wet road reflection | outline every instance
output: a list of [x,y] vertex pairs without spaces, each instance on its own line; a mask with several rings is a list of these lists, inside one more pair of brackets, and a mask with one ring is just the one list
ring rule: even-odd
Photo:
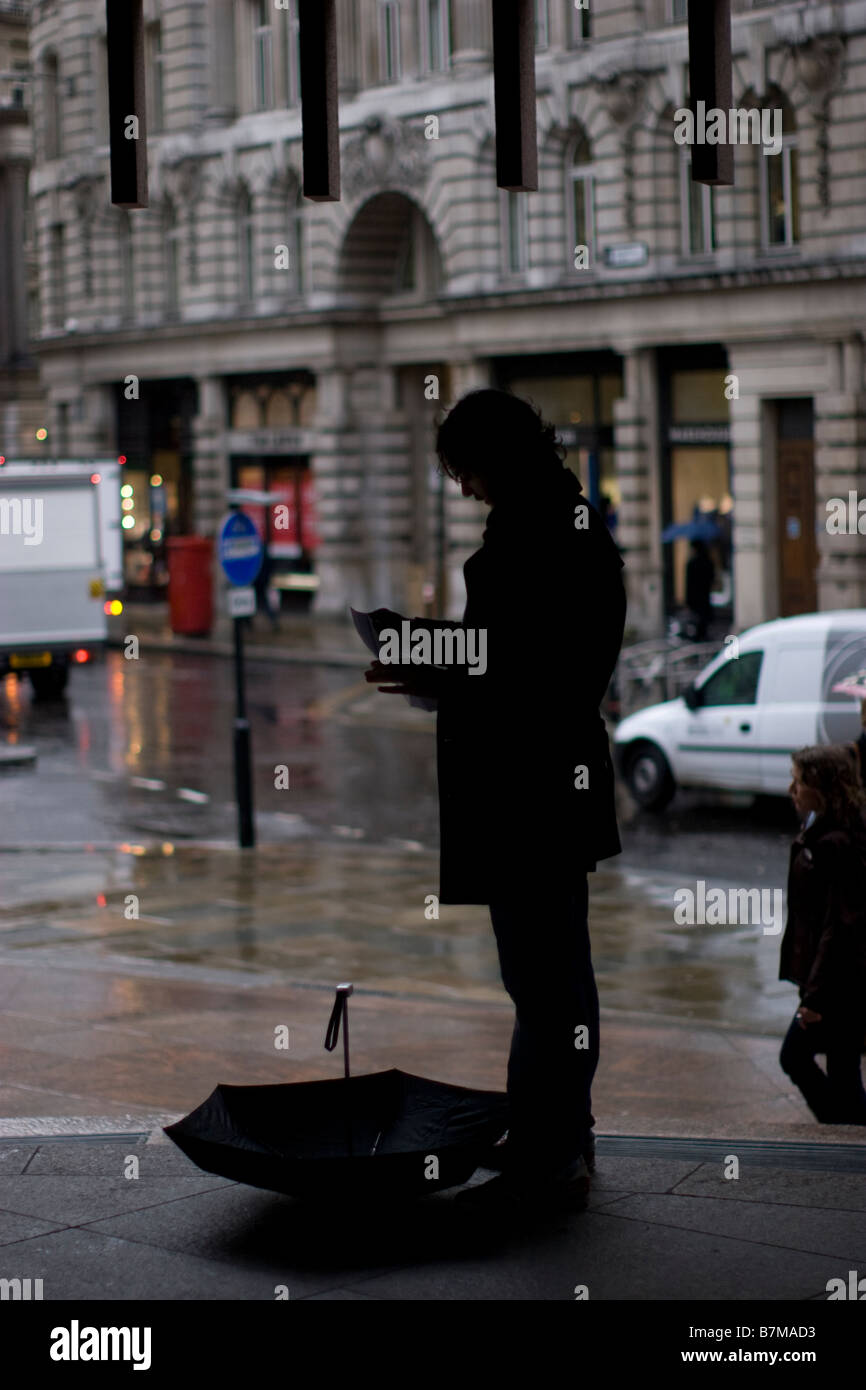
[[[232,683],[230,663],[219,659],[157,654],[132,663],[112,652],[104,664],[74,672],[67,706],[39,706],[7,681],[0,706],[6,735],[37,745],[40,760],[34,769],[9,770],[0,777],[0,808],[5,826],[0,952],[37,951],[47,966],[72,952],[97,961],[121,958],[205,979],[209,971],[314,983],[352,977],[366,988],[416,995],[503,999],[492,936],[484,908],[441,908],[439,921],[424,918],[425,897],[437,890],[437,811],[432,719],[369,692],[353,670],[258,663],[250,666],[250,697],[260,849],[244,855],[234,850],[231,747]],[[784,887],[792,822],[783,804],[739,809],[692,797],[655,821],[623,803],[625,853],[592,879],[594,952],[603,1006],[619,1012],[778,1034],[794,1009],[794,991],[777,980],[779,938],[754,927],[676,926],[673,917],[674,891],[696,881]],[[279,767],[289,768],[289,789],[275,786]],[[224,847],[203,848],[188,841],[223,842]]]

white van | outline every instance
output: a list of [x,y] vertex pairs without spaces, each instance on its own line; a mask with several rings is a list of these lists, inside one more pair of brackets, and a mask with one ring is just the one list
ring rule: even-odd
[[860,700],[832,689],[856,672],[866,672],[866,610],[858,609],[797,616],[764,623],[726,641],[726,646],[679,698],[638,711],[622,720],[613,734],[617,764],[638,804],[657,811],[669,803],[679,785],[785,796],[790,784],[792,751],[806,745],[855,742],[861,730]]

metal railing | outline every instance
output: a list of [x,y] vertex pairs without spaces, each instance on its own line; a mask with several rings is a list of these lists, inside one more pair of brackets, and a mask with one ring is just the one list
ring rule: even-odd
[[639,642],[622,650],[616,673],[616,685],[621,717],[652,704],[675,698],[682,693],[720,650],[719,641],[695,643],[679,637],[666,637]]

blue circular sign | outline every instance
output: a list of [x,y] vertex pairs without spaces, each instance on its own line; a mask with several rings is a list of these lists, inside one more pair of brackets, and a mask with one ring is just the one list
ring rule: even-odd
[[243,512],[238,511],[230,514],[221,527],[219,538],[219,561],[230,583],[236,586],[246,586],[253,583],[262,565],[264,548],[262,539],[253,521]]

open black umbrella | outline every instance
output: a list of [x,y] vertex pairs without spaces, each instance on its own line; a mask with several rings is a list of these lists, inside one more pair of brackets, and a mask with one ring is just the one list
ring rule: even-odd
[[508,1125],[507,1095],[437,1082],[396,1069],[354,1077],[349,1076],[348,1036],[345,1027],[347,998],[353,986],[340,985],[324,1046],[333,1050],[343,1021],[345,1074],[342,1079],[256,1086],[218,1086],[207,1100],[189,1115],[164,1131],[201,1169],[251,1185],[299,1197],[341,1198],[374,1196],[403,1197],[422,1195],[468,1181],[488,1147],[500,1137]]

